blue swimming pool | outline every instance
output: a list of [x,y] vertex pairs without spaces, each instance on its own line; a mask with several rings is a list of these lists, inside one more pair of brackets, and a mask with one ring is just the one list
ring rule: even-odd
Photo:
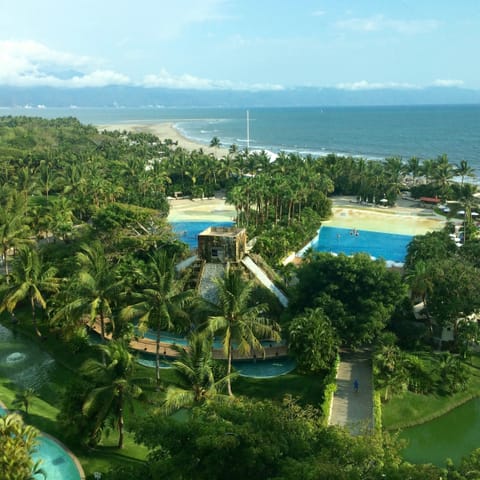
[[174,232],[178,235],[180,240],[189,245],[190,249],[197,248],[198,244],[197,238],[199,233],[211,226],[221,227],[222,226],[230,226],[234,225],[234,222],[228,221],[224,222],[206,221],[181,221],[175,222],[170,222],[170,223]]
[[408,245],[413,237],[409,235],[392,234],[365,230],[356,230],[326,226],[322,226],[317,237],[311,241],[311,246],[314,251],[337,253],[343,253],[347,255],[352,255],[360,252],[364,252],[375,258],[382,258],[385,260],[400,263],[404,263]]
[[281,357],[274,359],[258,359],[255,361],[234,361],[233,366],[239,373],[242,376],[254,378],[271,378],[284,375],[294,370],[296,363],[291,357]]
[[[81,476],[74,461],[62,446],[51,438],[41,434],[38,438],[38,445],[35,452],[31,455],[34,461],[42,460],[41,467],[46,473],[48,480],[80,480]],[[6,414],[6,410],[0,406],[0,415]],[[34,479],[44,479],[43,475],[35,475]]]
[[[296,365],[294,360],[289,357],[280,357],[275,359],[263,359],[236,361],[232,362],[234,368],[242,376],[257,378],[271,378],[286,374],[292,371]],[[140,353],[137,360],[141,365],[154,368],[155,366],[155,355],[144,353]],[[171,368],[171,360],[162,359],[160,363],[160,368]]]

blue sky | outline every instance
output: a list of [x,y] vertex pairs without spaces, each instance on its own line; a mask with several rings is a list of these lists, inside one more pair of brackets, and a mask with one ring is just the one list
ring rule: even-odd
[[480,65],[477,58],[480,41],[480,0],[334,0],[75,0],[0,0],[0,84],[16,85],[95,86],[118,84],[182,88],[261,89],[283,89],[299,86],[335,87],[345,89],[368,89],[385,87],[416,88],[438,85],[480,89]]

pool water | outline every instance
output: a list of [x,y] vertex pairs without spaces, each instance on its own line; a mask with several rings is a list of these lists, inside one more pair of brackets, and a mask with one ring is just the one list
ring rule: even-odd
[[408,245],[413,237],[409,235],[392,234],[365,230],[361,230],[322,226],[319,231],[318,236],[312,240],[311,246],[314,251],[335,253],[336,254],[343,253],[347,255],[352,255],[356,253],[363,252],[368,254],[374,258],[382,258],[385,260],[399,263],[403,263],[405,259]]
[[[81,477],[75,463],[65,450],[56,442],[50,438],[43,435],[38,436],[38,445],[35,452],[32,455],[34,462],[41,460],[42,462],[40,466],[45,472],[48,480],[80,480]],[[0,406],[0,415],[6,414],[6,410]],[[34,475],[34,479],[44,479],[43,475]]]
[[[274,359],[263,359],[237,361],[233,361],[232,364],[235,370],[242,376],[256,378],[271,378],[286,374],[292,371],[296,365],[294,360],[289,357],[281,357]],[[143,366],[155,368],[155,356],[151,354],[140,353],[137,361]],[[162,359],[160,363],[160,368],[172,368],[171,363],[174,360],[168,360]]]
[[[41,467],[47,474],[47,480],[80,480],[80,475],[74,461],[58,443],[49,438],[44,436],[40,436],[38,450],[31,456],[35,461],[41,459],[42,461]],[[43,479],[43,475],[37,475],[33,478]]]
[[233,362],[233,366],[239,373],[242,376],[254,378],[271,378],[287,374],[293,370],[296,365],[294,360],[289,357],[280,357],[275,359],[258,359],[255,361],[239,361]]
[[234,223],[230,221],[223,222],[207,221],[172,221],[170,223],[174,232],[178,235],[180,240],[185,243],[188,244],[191,249],[198,247],[198,235],[207,228],[211,226],[218,227],[225,227],[234,225]]

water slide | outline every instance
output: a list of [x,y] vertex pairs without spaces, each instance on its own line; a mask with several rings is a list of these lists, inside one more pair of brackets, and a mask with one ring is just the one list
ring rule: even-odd
[[243,265],[251,272],[252,272],[259,281],[274,294],[283,306],[286,307],[288,306],[288,299],[284,293],[277,287],[274,284],[266,274],[250,257],[246,255],[242,260]]

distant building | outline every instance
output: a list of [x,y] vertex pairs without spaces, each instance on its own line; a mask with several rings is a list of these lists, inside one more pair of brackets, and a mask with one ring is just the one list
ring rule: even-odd
[[246,229],[234,227],[213,227],[209,227],[198,235],[198,256],[205,261],[212,263],[240,262],[245,254],[247,241]]

